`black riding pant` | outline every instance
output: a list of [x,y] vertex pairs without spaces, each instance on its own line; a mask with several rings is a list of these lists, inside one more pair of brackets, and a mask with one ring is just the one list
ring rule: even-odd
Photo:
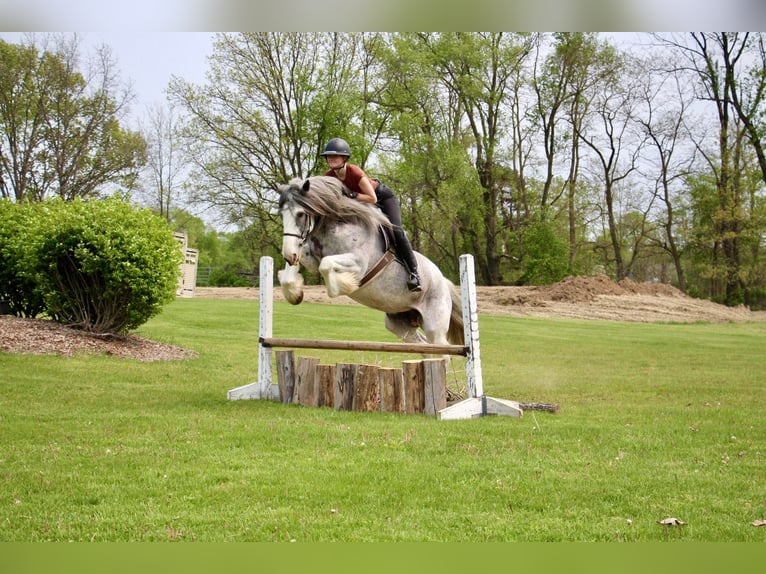
[[417,261],[413,252],[412,247],[402,226],[401,214],[399,201],[390,188],[378,180],[374,180],[379,184],[375,190],[377,198],[377,205],[392,223],[397,255],[405,264],[411,272],[417,272]]

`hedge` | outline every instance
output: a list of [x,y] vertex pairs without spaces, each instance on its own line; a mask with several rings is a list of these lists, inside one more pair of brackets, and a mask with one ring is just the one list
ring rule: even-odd
[[165,221],[147,209],[138,209],[122,198],[114,197],[110,199],[66,202],[54,200],[38,204],[20,205],[5,203],[0,209],[0,222],[9,222],[11,231],[0,234],[0,253],[10,264],[0,275],[0,298],[6,297],[14,314],[26,316],[45,315],[61,323],[92,332],[122,334],[143,324],[175,297],[182,254]]

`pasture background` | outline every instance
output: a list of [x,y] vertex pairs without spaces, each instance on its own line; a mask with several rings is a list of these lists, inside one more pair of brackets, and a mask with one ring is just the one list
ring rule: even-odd
[[[58,357],[0,354],[0,540],[5,541],[422,541],[765,541],[766,529],[750,525],[766,513],[765,323],[667,325],[480,316],[485,393],[499,398],[560,403],[561,414],[527,412],[521,420],[502,417],[442,422],[426,416],[350,413],[257,401],[226,401],[227,390],[256,380],[258,303],[251,300],[179,299],[137,334],[199,351],[199,359],[151,364],[105,356]],[[380,313],[359,306],[275,303],[274,336],[360,340],[390,340]],[[348,361],[397,365],[406,356],[332,351],[301,351],[329,362]],[[688,524],[666,529],[656,521],[673,516]],[[456,386],[464,379],[461,360],[454,360]]]

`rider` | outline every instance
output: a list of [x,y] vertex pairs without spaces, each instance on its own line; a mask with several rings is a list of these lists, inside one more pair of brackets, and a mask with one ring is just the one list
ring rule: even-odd
[[388,218],[392,224],[397,254],[407,268],[409,273],[407,284],[409,291],[421,291],[420,279],[418,273],[417,262],[410,243],[402,227],[400,207],[398,199],[390,188],[378,180],[369,178],[360,167],[348,162],[351,152],[349,144],[341,138],[333,138],[327,144],[322,154],[325,158],[330,169],[323,175],[335,177],[345,184],[352,192],[351,197],[366,203],[375,203]]

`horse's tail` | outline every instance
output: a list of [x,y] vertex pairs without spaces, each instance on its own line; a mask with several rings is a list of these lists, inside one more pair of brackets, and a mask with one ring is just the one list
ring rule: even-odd
[[449,286],[452,300],[452,307],[450,320],[447,337],[450,344],[461,345],[465,345],[464,336],[464,328],[462,308],[462,300],[461,293],[457,286],[450,282]]

